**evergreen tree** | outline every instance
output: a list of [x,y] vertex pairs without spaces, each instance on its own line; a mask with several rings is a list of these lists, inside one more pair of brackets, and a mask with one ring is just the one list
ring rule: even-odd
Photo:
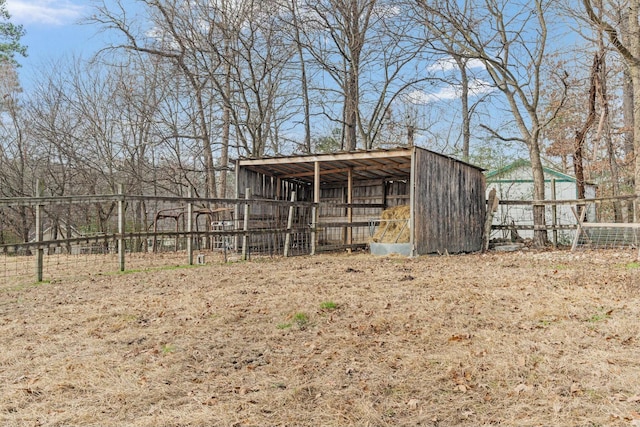
[[21,44],[20,43],[20,39],[26,33],[22,25],[16,25],[9,21],[11,17],[6,7],[6,0],[0,0],[0,63],[7,61],[14,64],[16,63],[15,58],[15,53],[25,56],[27,47]]

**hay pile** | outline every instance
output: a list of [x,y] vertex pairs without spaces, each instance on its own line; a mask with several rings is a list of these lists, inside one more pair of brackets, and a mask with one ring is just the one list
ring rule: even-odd
[[371,240],[373,243],[410,243],[410,228],[408,222],[410,215],[410,207],[407,205],[401,205],[383,211],[381,215],[381,220],[379,225]]

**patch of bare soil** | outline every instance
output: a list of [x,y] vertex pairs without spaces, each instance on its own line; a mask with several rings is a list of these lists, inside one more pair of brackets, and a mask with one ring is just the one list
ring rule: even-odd
[[250,262],[212,263],[204,266],[60,280],[38,286],[5,288],[0,293],[0,426],[266,426],[517,425],[521,426],[640,425],[640,281],[634,252],[520,252],[522,253],[408,258],[349,255],[256,259]]

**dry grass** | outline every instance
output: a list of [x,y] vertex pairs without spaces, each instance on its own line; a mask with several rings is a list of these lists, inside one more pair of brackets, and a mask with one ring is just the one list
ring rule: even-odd
[[112,275],[97,274],[35,286],[4,288],[0,293],[0,385],[0,426],[261,426],[522,425],[640,425],[640,285],[634,253],[607,253],[529,252],[525,253],[408,258],[359,255],[333,255],[211,264],[201,267]]

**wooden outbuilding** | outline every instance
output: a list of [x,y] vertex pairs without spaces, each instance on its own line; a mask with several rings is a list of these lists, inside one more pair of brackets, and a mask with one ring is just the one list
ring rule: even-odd
[[486,207],[485,192],[485,180],[482,168],[418,147],[385,150],[346,152],[330,154],[303,155],[257,159],[243,158],[236,160],[236,198],[246,198],[248,189],[251,198],[274,200],[291,200],[293,191],[297,200],[317,203],[317,208],[310,221],[313,222],[312,252],[365,246],[369,244],[384,211],[397,206],[409,206],[406,222],[410,255],[471,252],[481,250]]

